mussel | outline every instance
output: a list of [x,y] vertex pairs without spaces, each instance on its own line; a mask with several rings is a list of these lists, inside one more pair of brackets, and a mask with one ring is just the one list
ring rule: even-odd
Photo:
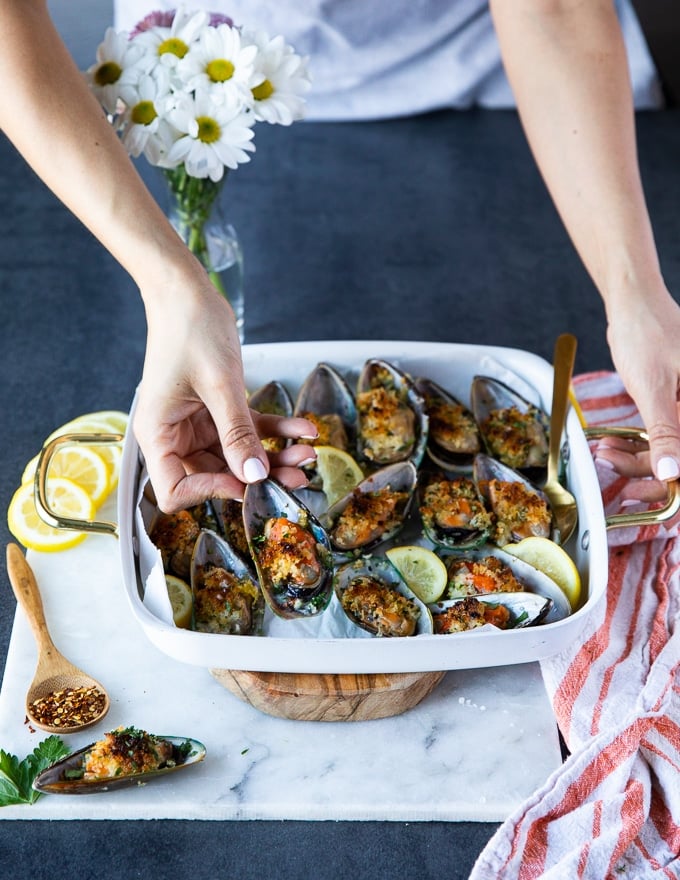
[[264,611],[264,600],[258,583],[246,562],[223,537],[209,530],[202,530],[194,548],[191,566],[191,584],[193,599],[193,616],[192,627],[195,631],[238,635],[252,635],[261,633]]
[[261,482],[248,485],[244,493],[243,510],[244,524],[252,557],[255,561],[261,588],[267,602],[276,615],[287,619],[317,615],[326,608],[332,594],[332,554],[328,536],[316,518],[302,502],[271,477]]
[[33,786],[37,791],[54,794],[93,794],[130,786],[144,785],[151,780],[195,765],[203,760],[206,754],[205,746],[197,740],[185,737],[153,735],[132,727],[116,729],[104,735],[104,739],[91,744],[73,753],[42,771],[33,782]]
[[404,461],[381,468],[365,479],[350,493],[330,507],[320,519],[328,533],[333,549],[340,553],[368,552],[396,535],[403,526],[411,506],[417,482],[417,469],[411,461]]
[[[257,389],[250,394],[248,402],[251,409],[262,414],[285,416],[293,416],[293,401],[289,391],[279,380],[273,380]],[[262,444],[267,452],[280,452],[291,442],[284,438],[276,436],[262,439]]]
[[410,460],[417,466],[421,463],[427,442],[428,420],[423,399],[416,390],[410,378],[395,366],[384,360],[370,359],[364,364],[357,383],[356,403],[357,407],[357,450],[360,458],[378,467],[395,462]]
[[544,479],[547,465],[549,420],[543,410],[523,397],[503,382],[488,376],[474,376],[471,388],[471,406],[488,454],[515,470],[520,470],[539,483]]
[[174,575],[182,579],[188,579],[190,574],[191,559],[195,544],[200,532],[200,525],[190,510],[181,510],[175,513],[169,514],[158,511],[152,521],[149,531],[149,536],[152,542],[158,549],[161,555],[164,571],[168,574]]
[[397,571],[385,557],[365,557],[356,561],[344,564],[337,569],[334,579],[335,592],[343,611],[352,623],[375,636],[388,637],[404,637],[432,633],[432,619],[426,605],[419,600],[402,579]]
[[462,554],[440,554],[449,573],[449,580],[442,601],[464,598],[468,596],[487,597],[492,600],[499,596],[529,593],[551,600],[550,607],[546,609],[541,621],[551,622],[565,618],[571,614],[571,606],[563,591],[552,579],[525,562],[497,547],[487,546]]
[[[353,453],[355,447],[356,427],[356,406],[353,394],[343,376],[329,364],[320,361],[310,372],[301,386],[294,405],[294,416],[305,418],[314,423],[318,431],[318,438],[313,441],[313,445],[329,445]],[[319,490],[322,486],[313,464],[305,468],[309,481],[308,488]]]
[[442,600],[427,606],[432,615],[434,632],[438,634],[450,634],[468,631],[489,623],[503,630],[530,626],[540,623],[549,612],[552,606],[552,600],[543,596],[527,592],[514,592],[462,597],[455,599]]
[[473,470],[475,482],[481,495],[494,516],[495,522],[493,533],[493,541],[500,546],[532,536],[550,537],[552,532],[552,513],[547,496],[519,472],[484,454],[479,454],[475,459]]
[[490,534],[493,526],[492,518],[483,501],[473,480],[465,477],[449,480],[443,474],[432,476],[421,489],[419,509],[425,535],[437,546],[460,550],[476,547],[485,542]]
[[431,460],[446,471],[468,473],[472,470],[473,457],[481,450],[481,440],[479,430],[473,414],[470,409],[440,385],[428,378],[420,377],[414,381],[415,388],[423,398],[429,421],[428,438],[426,451]]
[[212,530],[225,537],[228,542],[244,560],[251,561],[250,550],[246,537],[243,519],[243,509],[242,502],[234,499],[212,499],[210,504],[214,507],[216,524]]

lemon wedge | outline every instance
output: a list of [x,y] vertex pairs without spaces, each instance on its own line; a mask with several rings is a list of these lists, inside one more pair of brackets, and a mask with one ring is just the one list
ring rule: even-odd
[[[16,491],[9,505],[7,517],[9,530],[22,545],[31,549],[47,552],[53,552],[73,547],[84,540],[87,533],[54,528],[43,521],[38,514],[34,501],[33,486],[31,482],[26,482]],[[57,515],[71,518],[89,520],[95,515],[95,505],[85,490],[70,480],[60,477],[55,477],[49,480],[47,487],[48,502]]]
[[[51,458],[47,478],[48,485],[54,477],[60,477],[68,479],[75,483],[87,492],[95,506],[99,506],[109,494],[111,487],[110,471],[102,456],[89,447],[79,445],[60,447]],[[27,465],[22,476],[21,484],[33,481],[38,463],[39,456],[35,456]]]
[[448,577],[446,568],[443,562],[433,551],[418,545],[406,545],[394,547],[386,551],[386,556],[399,572],[401,576],[412,591],[421,601],[427,604],[438,601],[446,588]]
[[188,629],[191,625],[193,605],[193,601],[191,589],[187,583],[181,579],[172,575],[165,576],[168,593],[172,608],[174,624],[178,627]]
[[314,447],[317,456],[316,467],[322,482],[322,487],[329,507],[352,490],[364,479],[364,475],[358,463],[350,454],[336,447],[324,445]]
[[522,560],[548,576],[561,588],[570,603],[572,611],[577,609],[581,599],[582,586],[580,574],[569,554],[559,545],[547,538],[534,536],[526,538],[517,543],[504,545],[503,550]]

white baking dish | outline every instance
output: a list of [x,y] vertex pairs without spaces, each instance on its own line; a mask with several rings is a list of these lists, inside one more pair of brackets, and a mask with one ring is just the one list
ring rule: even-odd
[[[414,672],[503,665],[539,660],[558,652],[576,640],[593,608],[605,593],[608,572],[605,516],[594,465],[584,433],[573,411],[566,422],[570,454],[567,469],[568,482],[579,503],[578,531],[567,546],[582,576],[584,592],[582,607],[566,619],[537,627],[500,632],[491,628],[450,636],[418,636],[405,639],[345,638],[324,638],[323,615],[282,633],[281,621],[276,621],[276,636],[238,636],[200,633],[176,628],[158,617],[144,603],[146,572],[140,572],[138,524],[135,515],[142,464],[132,432],[127,432],[118,497],[119,532],[124,588],[134,616],[152,643],[175,660],[210,668],[287,672],[346,673]],[[466,402],[472,377],[476,374],[503,376],[507,369],[534,388],[545,411],[550,409],[552,389],[552,367],[539,357],[523,351],[497,347],[454,344],[383,341],[321,342],[244,345],[243,354],[247,386],[252,390],[275,378],[282,381],[294,394],[311,368],[319,361],[329,362],[352,378],[368,357],[382,357],[414,376],[429,376]]]

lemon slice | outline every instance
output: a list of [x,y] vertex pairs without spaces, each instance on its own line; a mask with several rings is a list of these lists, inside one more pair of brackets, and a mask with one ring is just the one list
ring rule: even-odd
[[386,551],[386,556],[395,567],[414,594],[423,602],[427,604],[438,601],[446,588],[448,577],[446,567],[442,561],[432,550],[416,545],[407,545],[392,548]]
[[526,562],[555,581],[565,594],[571,606],[572,610],[576,610],[580,601],[582,588],[580,574],[569,554],[560,546],[547,538],[539,537],[528,537],[515,544],[504,545],[503,550]]
[[188,629],[191,625],[193,602],[191,590],[188,584],[181,579],[172,575],[165,576],[168,593],[172,608],[174,624],[178,627]]
[[[43,521],[39,516],[35,506],[32,483],[26,482],[16,491],[10,503],[7,516],[9,530],[24,547],[40,551],[51,552],[66,549],[80,543],[86,537],[86,533],[54,528]],[[61,516],[86,520],[92,519],[95,513],[94,503],[85,490],[68,479],[56,477],[49,481],[47,488],[48,501],[55,512]]]
[[[51,458],[47,477],[48,485],[54,477],[61,477],[71,480],[87,492],[95,506],[99,506],[108,495],[111,488],[110,470],[102,457],[89,446],[62,446]],[[22,476],[22,483],[33,481],[39,457],[35,456],[27,465]]]
[[45,443],[49,442],[55,438],[67,433],[125,433],[128,425],[129,418],[127,414],[121,411],[111,410],[105,410],[81,415],[65,423],[50,434]]
[[314,447],[317,456],[316,463],[317,470],[322,482],[322,487],[329,507],[353,489],[364,479],[364,475],[359,465],[351,455],[336,447],[324,445]]
[[117,443],[111,443],[109,444],[98,444],[92,447],[86,447],[95,450],[97,454],[103,459],[107,466],[109,475],[109,494],[117,487],[119,480],[123,448],[121,444]]

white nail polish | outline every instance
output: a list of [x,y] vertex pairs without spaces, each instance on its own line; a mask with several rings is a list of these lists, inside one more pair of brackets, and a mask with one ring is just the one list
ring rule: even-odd
[[310,457],[298,463],[298,467],[304,467],[312,464],[316,462],[316,458],[314,457]]
[[597,464],[609,470],[615,470],[614,464],[609,460],[600,456],[596,455],[595,460]]
[[669,456],[664,456],[657,462],[656,473],[659,480],[671,480],[677,478],[680,474],[680,469],[676,460]]
[[257,458],[249,458],[244,464],[243,469],[246,482],[251,483],[258,482],[266,478],[267,474],[264,464]]

